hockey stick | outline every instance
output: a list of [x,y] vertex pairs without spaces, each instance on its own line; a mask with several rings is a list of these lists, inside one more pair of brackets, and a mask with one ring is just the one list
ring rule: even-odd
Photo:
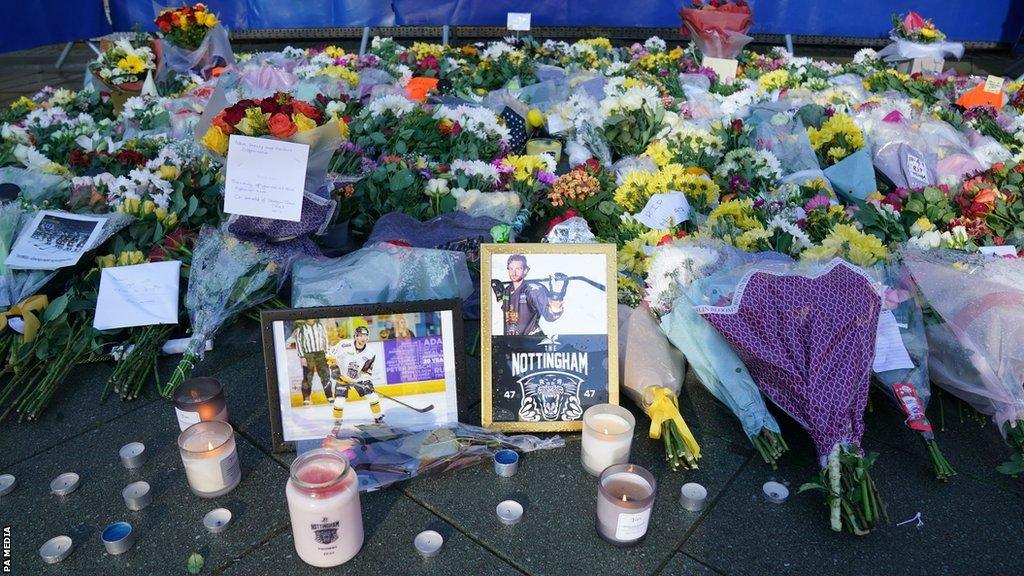
[[388,395],[382,393],[378,391],[377,394],[381,396],[397,403],[415,411],[419,413],[425,413],[430,411],[434,409],[434,405],[431,404],[423,408],[417,408],[410,405],[402,401]]

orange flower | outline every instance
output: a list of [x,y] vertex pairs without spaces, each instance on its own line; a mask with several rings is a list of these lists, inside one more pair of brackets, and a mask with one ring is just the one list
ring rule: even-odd
[[320,118],[320,113],[312,106],[302,100],[294,99],[290,103],[295,111],[315,121]]
[[297,128],[290,118],[286,115],[282,113],[276,113],[271,116],[268,125],[269,131],[274,137],[283,139],[291,137],[297,132]]
[[995,189],[988,188],[981,191],[973,198],[974,202],[980,203],[990,207],[994,206],[997,194]]
[[219,114],[213,119],[212,124],[217,127],[221,129],[224,134],[229,134],[233,133],[233,129],[229,123],[225,120],[225,116],[222,112],[221,114]]

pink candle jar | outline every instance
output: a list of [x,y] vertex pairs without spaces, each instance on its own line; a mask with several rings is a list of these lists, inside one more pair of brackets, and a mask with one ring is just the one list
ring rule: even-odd
[[330,449],[316,449],[303,454],[294,460],[290,469],[291,473],[286,489],[286,493],[296,552],[303,561],[315,567],[333,567],[343,564],[355,556],[363,544],[364,536],[357,477],[354,471],[340,452]]

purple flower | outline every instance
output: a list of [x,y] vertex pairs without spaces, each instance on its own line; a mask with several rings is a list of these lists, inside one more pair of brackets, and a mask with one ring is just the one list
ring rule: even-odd
[[735,176],[731,177],[728,183],[728,188],[731,192],[742,193],[749,191],[750,185],[748,181],[736,174]]
[[554,174],[543,170],[537,172],[537,177],[539,181],[547,185],[553,185],[556,179]]
[[753,204],[753,208],[758,209],[762,208],[766,203],[766,201],[762,198],[758,198],[754,200]]
[[418,171],[420,175],[429,180],[429,179],[433,179],[434,177],[431,171],[426,169],[421,169]]

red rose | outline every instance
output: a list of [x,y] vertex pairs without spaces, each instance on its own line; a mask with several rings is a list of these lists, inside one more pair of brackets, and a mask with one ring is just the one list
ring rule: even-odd
[[227,108],[220,113],[219,117],[223,117],[223,120],[230,126],[235,126],[241,121],[245,114],[245,108],[237,104]]
[[165,21],[160,21],[159,23],[158,21],[158,26],[161,31],[165,33],[169,32],[171,28],[170,24]]
[[262,112],[272,114],[282,112],[281,107],[278,102],[272,99],[264,99],[260,101],[259,106]]
[[319,124],[322,118],[319,111],[308,103],[301,100],[293,100],[291,104],[293,110],[313,120]]

